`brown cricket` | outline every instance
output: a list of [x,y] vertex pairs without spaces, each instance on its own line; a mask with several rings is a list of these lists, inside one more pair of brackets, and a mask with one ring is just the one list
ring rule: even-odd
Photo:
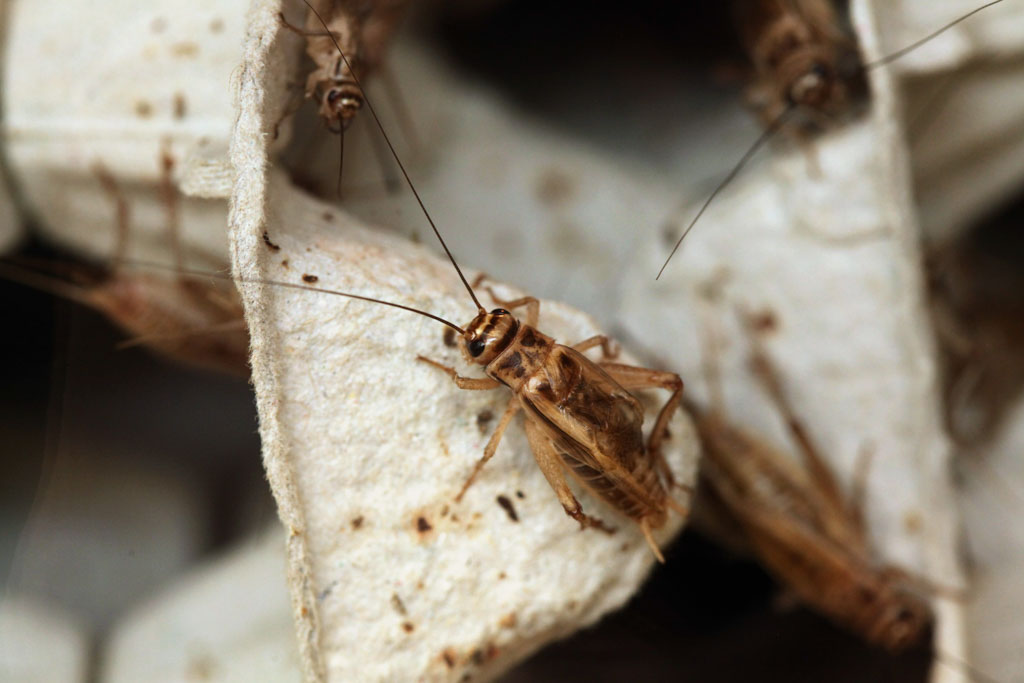
[[[951,21],[914,43],[869,63],[862,62],[852,36],[844,26],[832,0],[734,0],[733,6],[740,35],[754,68],[755,75],[747,97],[763,122],[764,130],[709,195],[677,239],[657,274],[659,279],[684,240],[717,196],[769,140],[779,131],[785,131],[799,142],[806,143],[811,133],[834,127],[857,112],[851,105],[866,92],[866,73],[895,61],[976,14],[1004,0],[992,0]],[[668,234],[675,233],[675,226],[671,223],[665,228]]]
[[[307,7],[305,27],[297,27],[287,21],[283,14],[278,15],[283,26],[302,37],[306,43],[306,51],[314,66],[306,80],[305,97],[317,103],[318,114],[328,130],[339,135],[339,193],[344,155],[344,133],[365,104],[363,84],[372,73],[381,72],[394,102],[396,111],[410,140],[415,140],[412,124],[391,75],[384,67],[387,48],[410,0],[320,0],[315,5],[303,0]],[[387,152],[377,143],[375,148],[390,188],[398,182],[390,176],[386,162]]]
[[[363,106],[365,97],[360,83],[383,63],[387,45],[410,0],[321,0],[315,9],[309,2],[305,29],[297,27],[282,19],[283,24],[306,39],[306,52],[316,67],[307,78],[306,97],[317,102],[319,115],[332,132],[339,133],[346,129]],[[344,50],[345,59],[338,52],[335,42]]]
[[766,126],[771,126],[786,110],[795,109],[804,117],[800,130],[810,127],[827,128],[848,108],[854,90],[864,90],[863,73],[854,40],[843,24],[832,0],[733,0],[733,10],[741,41],[748,54],[754,70],[753,81],[747,92],[748,99]]
[[[513,393],[481,457],[456,497],[459,501],[489,459],[494,455],[509,422],[521,409],[525,415],[525,432],[537,463],[567,513],[582,526],[612,531],[604,522],[585,513],[568,484],[566,472],[589,491],[638,524],[659,562],[665,560],[650,532],[664,525],[670,508],[685,517],[688,511],[669,495],[675,481],[661,451],[670,418],[678,406],[684,385],[677,374],[611,362],[615,355],[609,339],[601,334],[567,347],[538,331],[539,301],[531,296],[505,302],[491,295],[500,307],[487,312],[468,288],[480,312],[464,329],[460,329],[459,346],[467,362],[483,366],[487,378],[471,378],[458,375],[455,369],[425,358],[418,358],[446,372],[462,390],[489,390],[505,386]],[[645,442],[642,434],[643,408],[629,390],[660,387],[671,392]],[[581,352],[601,345],[605,359],[594,363]],[[508,309],[526,307],[526,319],[521,323]]]
[[752,340],[751,369],[781,414],[803,462],[803,468],[764,439],[731,424],[721,408],[706,410],[687,400],[684,404],[694,417],[704,449],[701,477],[702,488],[740,531],[759,562],[799,601],[876,645],[896,653],[921,642],[932,626],[934,616],[925,597],[936,589],[902,569],[878,563],[872,555],[862,508],[868,451],[863,451],[852,496],[846,500],[828,465],[787,399],[779,376],[757,337],[759,319],[746,315],[744,322]]
[[160,159],[162,177],[161,188],[167,216],[167,236],[178,263],[171,276],[125,268],[131,229],[131,206],[111,173],[99,161],[93,165],[93,173],[113,203],[117,238],[115,253],[108,268],[98,268],[79,265],[44,263],[27,264],[7,263],[0,266],[5,277],[90,307],[104,315],[129,335],[120,347],[143,345],[170,359],[190,365],[244,377],[249,376],[248,357],[249,339],[237,290],[229,283],[208,279],[203,281],[174,272],[181,269],[181,254],[178,236],[178,195],[171,178],[173,160],[165,148]]

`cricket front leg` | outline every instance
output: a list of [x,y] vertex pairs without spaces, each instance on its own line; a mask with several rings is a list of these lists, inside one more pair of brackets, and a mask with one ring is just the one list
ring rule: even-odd
[[454,500],[459,503],[466,492],[486,463],[493,457],[507,427],[511,420],[521,407],[520,403],[514,395],[507,404],[505,411],[484,450],[484,454],[476,464],[472,472],[465,482]]
[[465,390],[490,390],[500,387],[501,383],[489,377],[481,378],[470,378],[459,375],[455,369],[423,356],[418,355],[417,360],[433,366],[441,370],[450,376],[458,387]]
[[532,327],[536,327],[539,319],[539,300],[534,297],[528,296],[512,300],[506,300],[499,298],[491,287],[486,287],[487,290],[492,300],[498,305],[511,311],[516,308],[525,306],[527,311],[526,318],[526,324]]
[[528,418],[525,423],[525,432],[536,462],[568,515],[580,523],[582,529],[595,528],[611,535],[616,530],[599,519],[585,514],[581,505],[574,495],[566,479],[563,465],[560,457],[550,438]]
[[282,12],[278,12],[278,20],[286,29],[304,38],[317,37],[332,37],[337,38],[337,35],[327,31],[315,30],[309,30],[293,25],[287,20]]

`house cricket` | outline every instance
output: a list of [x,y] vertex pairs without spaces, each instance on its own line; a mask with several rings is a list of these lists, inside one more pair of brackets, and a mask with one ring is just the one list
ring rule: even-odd
[[805,468],[760,437],[731,424],[720,405],[705,409],[684,398],[684,407],[693,415],[705,450],[700,479],[706,491],[738,529],[760,563],[799,601],[872,643],[896,654],[922,642],[935,619],[926,598],[940,589],[908,572],[892,566],[880,565],[872,556],[863,510],[869,450],[863,450],[857,465],[854,485],[849,499],[845,499],[832,472],[787,397],[781,379],[759,338],[761,317],[743,313],[743,324],[751,341],[751,369],[772,403],[777,407]]
[[[338,181],[340,185],[344,153],[344,133],[364,106],[365,98],[362,84],[374,71],[383,71],[407,132],[413,129],[398,96],[398,92],[383,65],[387,46],[410,0],[320,0],[318,9],[304,0],[308,8],[305,27],[298,27],[288,22],[281,13],[281,24],[305,40],[307,54],[316,67],[308,75],[305,87],[305,97],[316,102],[318,114],[329,131],[339,135],[340,152]],[[376,147],[383,168],[387,151]],[[341,59],[334,44],[341,45],[347,59]],[[389,176],[388,183],[392,187],[396,183]]]
[[992,0],[947,23],[918,41],[869,63],[860,60],[854,39],[844,28],[832,0],[734,0],[734,10],[742,41],[749,55],[755,75],[747,96],[762,122],[765,129],[708,196],[692,219],[682,231],[657,274],[658,280],[687,236],[717,196],[740,172],[762,147],[780,131],[784,131],[805,145],[811,132],[835,127],[854,113],[852,105],[866,88],[865,76],[869,71],[888,65],[980,12],[1004,0]]
[[[67,266],[64,278],[55,276],[53,264],[34,264],[34,268],[8,263],[0,267],[5,277],[90,307],[103,314],[130,336],[120,347],[143,345],[166,357],[186,364],[248,378],[248,335],[237,290],[222,283],[203,282],[189,277],[136,272],[124,267],[131,229],[131,206],[111,173],[101,163],[95,163],[92,171],[114,205],[117,241],[110,267],[99,271],[79,266]],[[167,235],[180,270],[181,248],[178,238],[178,194],[170,176],[174,161],[165,149],[160,158],[162,177],[160,190],[167,212]]]
[[765,126],[770,127],[788,108],[800,113],[804,120],[790,123],[790,130],[830,127],[851,103],[852,90],[864,90],[863,75],[854,38],[841,23],[839,14],[832,0],[734,0],[733,7],[737,28],[754,70],[753,81],[747,93],[748,99]]

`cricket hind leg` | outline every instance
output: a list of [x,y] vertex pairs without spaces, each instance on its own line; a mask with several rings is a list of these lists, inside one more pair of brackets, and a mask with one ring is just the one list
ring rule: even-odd
[[588,350],[597,346],[601,346],[603,356],[602,360],[613,360],[619,356],[620,350],[618,346],[606,335],[595,335],[577,343],[571,346],[575,350],[581,352]]
[[661,452],[661,446],[668,433],[668,424],[673,414],[678,407],[681,399],[684,386],[682,379],[675,373],[616,363],[599,363],[600,367],[627,391],[638,389],[661,388],[671,392],[670,397],[663,405],[648,438],[647,449],[656,459],[658,466],[670,484],[674,484],[674,478]]
[[783,390],[779,372],[768,356],[758,335],[755,317],[749,314],[742,314],[742,320],[751,342],[751,358],[750,362],[753,373],[784,420],[787,429],[801,454],[810,476],[818,489],[836,509],[845,513],[848,509],[838,484],[825,460],[789,401]]
[[494,455],[506,429],[511,420],[521,407],[517,398],[512,397],[509,401],[504,412],[486,446],[482,457],[477,461],[472,472],[465,482],[454,500],[459,503],[466,492],[475,480],[484,466]]
[[[675,373],[616,363],[600,363],[599,365],[618,383],[627,390],[654,388],[661,388],[672,392],[669,398],[662,407],[654,426],[648,438],[647,451],[652,458],[655,468],[669,489],[679,488],[689,495],[693,493],[692,487],[676,482],[675,477],[662,451],[662,443],[668,434],[668,425],[681,400],[684,386],[682,379]],[[668,495],[665,500],[665,504],[685,519],[689,514],[689,509]]]
[[528,420],[525,423],[525,432],[536,462],[553,490],[566,513],[581,525],[581,529],[594,528],[610,534],[616,530],[597,518],[584,513],[581,505],[573,493],[565,476],[564,465],[560,456],[551,439],[547,437],[539,427]]

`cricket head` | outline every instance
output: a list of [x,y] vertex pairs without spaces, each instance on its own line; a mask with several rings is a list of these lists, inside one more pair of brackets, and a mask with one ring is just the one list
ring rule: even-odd
[[322,93],[320,105],[320,115],[326,121],[331,122],[330,128],[334,132],[341,132],[345,130],[362,107],[364,102],[362,91],[355,83],[347,82],[335,84]]
[[508,311],[500,307],[489,312],[483,310],[465,327],[461,340],[461,349],[468,362],[486,366],[512,343],[519,328],[519,321]]
[[889,599],[879,602],[869,638],[894,653],[903,651],[921,642],[923,636],[931,627],[933,620],[933,613],[924,600],[917,595],[908,591],[898,590]]
[[824,112],[837,109],[843,99],[841,80],[832,62],[831,56],[822,49],[808,49],[793,52],[779,67],[787,103],[791,106],[800,106]]

